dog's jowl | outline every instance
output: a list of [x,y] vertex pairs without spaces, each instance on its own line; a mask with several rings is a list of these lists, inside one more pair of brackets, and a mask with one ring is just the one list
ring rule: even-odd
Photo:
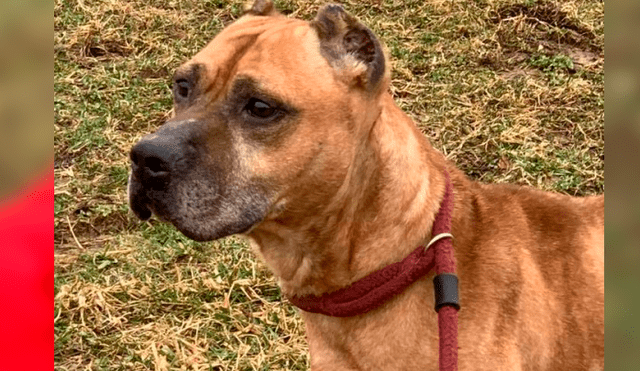
[[[131,150],[132,171],[129,184],[130,208],[143,220],[153,215],[171,223],[189,238],[204,241],[235,234],[246,235],[279,281],[284,294],[289,297],[319,297],[345,288],[376,271],[404,259],[432,239],[432,227],[442,204],[449,178],[452,191],[451,233],[459,281],[458,344],[458,369],[463,370],[602,370],[604,366],[604,196],[577,198],[516,186],[473,183],[433,148],[411,120],[395,104],[388,91],[390,70],[381,43],[368,28],[334,4],[323,7],[312,22],[288,18],[278,13],[269,1],[258,0],[244,16],[223,30],[205,48],[177,69],[174,79],[175,116],[155,132],[144,137]],[[344,317],[301,311],[307,327],[312,370],[438,370],[438,327],[431,271],[372,310]]]

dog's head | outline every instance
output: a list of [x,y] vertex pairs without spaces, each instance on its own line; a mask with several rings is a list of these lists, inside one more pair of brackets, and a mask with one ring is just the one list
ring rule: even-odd
[[359,23],[339,6],[329,5],[320,10],[315,20],[310,22],[286,18],[275,11],[270,1],[257,0],[243,17],[225,29],[199,53],[176,70],[173,81],[174,117],[152,134],[143,137],[131,150],[132,171],[129,181],[130,206],[139,219],[148,219],[152,213],[174,225],[187,236],[196,240],[213,240],[227,235],[246,232],[267,218],[290,218],[297,214],[312,213],[325,205],[344,183],[360,142],[364,141],[379,111],[377,100],[388,84],[384,53],[371,31]]

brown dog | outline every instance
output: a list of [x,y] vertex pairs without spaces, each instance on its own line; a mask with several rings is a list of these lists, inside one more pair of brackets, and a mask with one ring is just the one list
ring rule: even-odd
[[[175,117],[153,134],[144,137],[131,151],[132,167],[129,188],[131,207],[142,220],[153,214],[173,224],[188,237],[204,242],[233,234],[246,234],[279,280],[285,295],[319,295],[340,289],[378,269],[402,259],[431,238],[431,228],[445,191],[445,168],[451,176],[455,198],[452,232],[460,282],[459,345],[460,370],[603,370],[604,360],[604,286],[603,197],[576,198],[508,185],[485,185],[472,182],[433,148],[408,117],[396,106],[388,92],[389,76],[382,47],[371,32],[336,5],[322,8],[313,22],[289,19],[277,13],[270,2],[258,0],[245,16],[221,32],[207,47],[178,69],[174,78]],[[437,370],[438,338],[431,273],[376,309],[365,314],[344,318],[302,312],[307,328],[312,370]]]

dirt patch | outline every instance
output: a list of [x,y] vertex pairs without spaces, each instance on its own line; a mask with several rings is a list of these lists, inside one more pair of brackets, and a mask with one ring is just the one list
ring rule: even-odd
[[506,19],[521,16],[525,16],[528,23],[539,23],[551,25],[555,27],[573,31],[588,38],[593,38],[594,36],[590,30],[580,24],[577,20],[573,19],[565,12],[559,9],[553,4],[542,2],[530,5],[524,4],[515,4],[503,6],[493,13],[491,18],[494,23],[498,23]]
[[602,51],[602,46],[597,43],[595,34],[565,12],[559,9],[555,5],[543,2],[531,5],[517,4],[502,7],[490,14],[489,19],[494,23],[499,25],[498,37],[501,45],[508,48],[517,47],[520,42],[524,42],[532,47],[537,48],[541,41],[558,44],[565,44],[597,52]]
[[116,40],[102,40],[90,39],[81,47],[81,56],[98,58],[103,57],[125,57],[131,54],[133,50],[123,42]]
[[68,167],[72,165],[76,159],[84,157],[87,151],[87,146],[83,146],[75,150],[70,150],[67,143],[62,143],[57,147],[55,148],[54,159],[54,168],[64,168]]
[[564,46],[559,49],[560,52],[570,57],[576,66],[587,67],[598,63],[603,60],[602,56],[596,53],[589,50],[585,50],[569,46]]
[[[69,213],[69,222],[73,228],[73,232],[80,241],[94,240],[100,237],[114,234],[132,228],[135,224],[132,218],[125,212],[113,212],[105,216],[100,215],[87,220],[81,217],[91,212],[89,206],[79,206],[73,212]],[[63,222],[55,229],[54,236],[54,246],[61,246],[75,243],[69,224]]]
[[154,69],[150,67],[144,67],[139,73],[139,77],[143,78],[144,79],[154,79],[161,78],[169,80],[171,75],[170,71],[165,67],[163,67],[158,69]]
[[537,70],[529,68],[523,68],[515,67],[515,68],[502,72],[497,75],[506,80],[510,80],[521,77],[534,76],[542,74]]
[[513,69],[512,75],[519,75],[527,68],[521,66],[535,56],[545,56],[564,55],[570,58],[577,69],[599,63],[603,58],[603,49],[602,40],[597,37],[594,32],[583,25],[566,12],[561,10],[554,4],[543,2],[533,4],[514,4],[501,7],[489,13],[489,20],[497,26],[496,34],[499,47],[496,51],[488,54],[479,59],[478,64],[489,66],[498,70]]
[[60,154],[56,152],[54,155],[54,169],[64,169],[70,167],[73,163],[74,157],[73,155],[68,153],[64,153]]

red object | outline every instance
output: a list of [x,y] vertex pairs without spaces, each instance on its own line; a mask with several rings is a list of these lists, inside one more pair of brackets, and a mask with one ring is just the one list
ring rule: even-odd
[[51,169],[12,197],[0,200],[0,370],[46,370],[53,366],[53,331],[52,326],[54,293],[53,289],[54,273],[53,238],[54,227],[53,219],[54,183],[53,167]]
[[[362,314],[374,309],[401,292],[418,279],[426,274],[435,267],[436,274],[447,273],[455,274],[455,262],[452,243],[450,238],[444,238],[437,240],[426,252],[424,246],[420,246],[400,262],[396,262],[370,274],[347,287],[321,296],[313,296],[293,297],[289,298],[291,303],[304,311],[338,317],[348,317]],[[457,371],[457,309],[451,306],[444,306],[438,312],[439,334],[440,343],[439,350],[439,365],[441,371]],[[449,232],[451,228],[453,201],[453,192],[449,175],[445,170],[446,184],[446,189],[444,197],[432,228],[432,236]]]

